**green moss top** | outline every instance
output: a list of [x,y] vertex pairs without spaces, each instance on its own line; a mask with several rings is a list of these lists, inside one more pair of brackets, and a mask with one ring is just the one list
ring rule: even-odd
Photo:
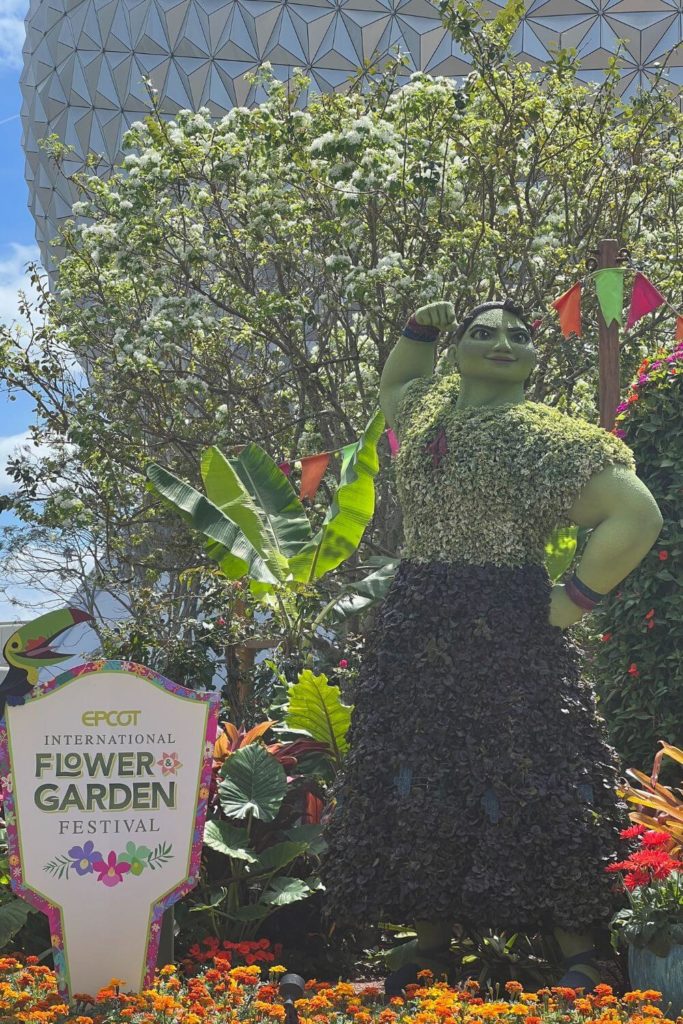
[[459,376],[454,374],[438,378],[420,378],[411,383],[398,411],[397,426],[402,446],[396,460],[397,485],[404,514],[405,539],[404,557],[421,561],[439,560],[514,566],[544,562],[544,544],[556,527],[568,523],[568,511],[588,479],[611,463],[634,468],[633,454],[620,440],[600,428],[537,403],[456,409]]

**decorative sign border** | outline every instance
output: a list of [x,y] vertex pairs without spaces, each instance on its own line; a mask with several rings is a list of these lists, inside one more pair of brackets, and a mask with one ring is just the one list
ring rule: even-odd
[[[143,983],[145,987],[151,985],[156,969],[162,917],[164,912],[195,887],[198,880],[211,776],[214,745],[217,736],[220,695],[216,693],[192,690],[175,683],[149,668],[130,661],[96,660],[78,666],[36,686],[28,700],[37,699],[80,676],[102,671],[130,673],[151,682],[158,687],[182,698],[204,702],[209,705],[206,729],[206,739],[199,783],[194,833],[189,864],[189,875],[155,904],[151,916],[146,955],[146,970]],[[8,842],[10,873],[13,891],[48,917],[52,941],[54,966],[57,974],[60,994],[68,996],[68,982],[69,972],[63,945],[63,925],[61,908],[50,903],[46,898],[24,883],[20,854],[20,843],[16,821],[14,795],[11,787],[5,792],[4,803]],[[0,773],[7,779],[11,771],[10,753],[5,716],[0,719]]]

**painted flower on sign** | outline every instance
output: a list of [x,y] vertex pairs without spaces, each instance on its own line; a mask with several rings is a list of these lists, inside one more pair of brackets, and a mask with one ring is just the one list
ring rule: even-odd
[[77,873],[82,876],[91,873],[96,862],[102,862],[102,854],[94,849],[94,843],[91,841],[86,841],[82,847],[75,846],[68,850],[68,855],[72,862],[72,866]]
[[131,870],[131,865],[125,861],[119,860],[114,850],[109,853],[106,863],[103,859],[96,861],[93,865],[93,869],[98,872],[98,880],[107,886],[112,887],[124,881],[124,874]]
[[147,865],[152,852],[148,847],[144,846],[138,847],[133,841],[127,842],[126,851],[121,856],[121,861],[129,864],[132,875],[140,875]]
[[156,764],[162,769],[162,773],[164,776],[171,775],[175,775],[182,764],[175,752],[163,753],[162,757]]

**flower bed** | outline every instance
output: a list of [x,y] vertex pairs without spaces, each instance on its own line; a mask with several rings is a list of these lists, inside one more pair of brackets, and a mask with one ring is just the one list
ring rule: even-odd
[[[260,966],[231,967],[229,959],[219,954],[201,975],[183,980],[174,966],[162,967],[152,987],[136,995],[125,994],[123,981],[115,979],[95,996],[80,995],[72,1008],[58,997],[54,973],[31,957],[24,963],[10,957],[0,959],[0,1024],[209,1024],[285,1022],[285,1009],[278,994],[278,978],[286,968],[274,965],[264,982]],[[569,988],[542,989],[535,993],[524,992],[521,984],[513,980],[505,985],[505,992],[483,997],[476,982],[469,981],[459,990],[434,981],[429,970],[420,973],[422,986],[408,986],[406,1000],[396,997],[386,1007],[379,987],[367,988],[360,994],[352,983],[306,982],[306,997],[295,1002],[302,1024],[485,1024],[668,1024],[663,1012],[656,1004],[661,995],[654,991],[633,991],[618,999],[608,985],[598,985],[594,993],[584,997]]]

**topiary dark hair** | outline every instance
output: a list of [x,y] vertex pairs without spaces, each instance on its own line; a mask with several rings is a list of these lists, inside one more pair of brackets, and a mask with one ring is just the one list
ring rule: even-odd
[[456,343],[461,339],[467,329],[474,320],[483,313],[493,309],[501,309],[514,315],[523,322],[532,336],[534,332],[525,312],[512,299],[506,299],[502,300],[489,301],[478,305],[466,314],[462,321],[457,328],[454,336]]

